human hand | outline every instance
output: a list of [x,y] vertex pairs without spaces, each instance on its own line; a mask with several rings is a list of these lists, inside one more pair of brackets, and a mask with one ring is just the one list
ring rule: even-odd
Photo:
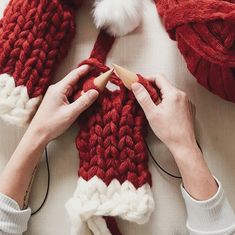
[[82,112],[92,104],[98,96],[98,92],[95,90],[90,90],[87,92],[82,94],[77,100],[72,103],[69,102],[67,97],[73,92],[73,88],[79,79],[89,70],[89,66],[83,66],[74,70],[62,80],[54,85],[50,86],[40,106],[31,123],[12,156],[4,170],[0,175],[0,192],[14,199],[22,209],[27,206],[28,194],[32,180],[36,171],[38,163],[40,160],[45,147],[50,140],[54,139],[66,131]]
[[141,84],[137,83],[132,84],[132,89],[138,101],[143,109],[152,129],[162,142],[164,142],[173,155],[179,168],[183,181],[184,187],[192,197],[198,200],[206,200],[212,197],[217,191],[217,185],[206,163],[202,153],[198,147],[196,141],[194,129],[194,120],[195,110],[185,93],[176,88],[172,85],[162,76],[157,76],[157,79],[150,79],[155,81],[156,85],[160,90],[161,98],[155,105],[147,91]]
[[148,92],[140,83],[136,83],[132,84],[132,89],[136,98],[144,111],[149,122],[150,126],[158,138],[163,141],[173,154],[178,152],[180,147],[180,151],[196,147],[197,146],[196,141],[194,129],[194,118],[195,110],[193,107],[186,94],[172,85],[164,77],[159,75],[154,79],[150,79],[156,82],[156,86],[160,89],[161,95],[161,100],[159,100],[158,104],[154,104]]
[[95,101],[98,96],[98,92],[96,90],[92,89],[86,92],[73,103],[69,103],[68,98],[79,79],[88,72],[89,66],[85,65],[74,70],[70,73],[63,79],[57,83],[49,87],[41,104],[30,125],[27,132],[32,132],[42,139],[43,143],[46,144],[59,136],[67,130],[71,126],[81,113],[85,110]]

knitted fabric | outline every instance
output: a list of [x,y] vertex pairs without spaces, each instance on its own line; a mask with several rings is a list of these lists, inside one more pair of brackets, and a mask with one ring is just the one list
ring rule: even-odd
[[36,109],[51,80],[53,72],[55,68],[67,52],[70,42],[73,38],[75,29],[74,14],[71,6],[58,0],[11,0],[4,13],[4,15],[0,22],[0,117],[13,124],[24,125],[30,118]]
[[[89,110],[81,116],[78,121],[80,129],[76,141],[76,145],[79,152],[80,161],[79,176],[76,190],[73,196],[68,202],[66,206],[71,218],[73,229],[71,234],[83,234],[82,227],[86,221],[89,227],[95,235],[118,234],[121,233],[111,226],[108,230],[101,216],[119,217],[126,220],[142,224],[147,222],[154,208],[154,203],[151,188],[151,175],[148,169],[148,153],[145,142],[145,138],[147,133],[147,122],[144,113],[134,97],[133,93],[126,88],[116,75],[113,74],[110,81],[119,88],[112,91],[107,88],[101,93],[98,99]],[[87,77],[80,81],[79,87],[85,91],[92,87],[96,89],[92,84],[93,79],[101,73],[110,69],[102,63],[110,49],[114,39],[103,32],[101,32],[99,36],[89,59],[81,63],[90,65],[94,68]],[[157,100],[157,92],[153,85],[138,74],[140,84],[141,82],[149,92],[153,100]]]
[[229,101],[235,102],[235,0],[155,0],[159,13],[163,20],[165,26],[171,38],[177,41],[179,49],[183,55],[187,63],[188,68],[198,81],[202,85],[212,92]]

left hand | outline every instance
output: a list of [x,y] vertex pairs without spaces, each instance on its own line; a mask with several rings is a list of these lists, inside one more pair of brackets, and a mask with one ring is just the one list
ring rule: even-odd
[[30,125],[27,132],[32,132],[41,138],[45,145],[62,134],[71,126],[81,113],[87,109],[96,99],[98,97],[98,93],[96,90],[92,89],[86,92],[73,103],[69,103],[68,98],[79,79],[88,72],[90,66],[84,65],[74,70],[70,73],[63,79],[57,83],[49,87],[41,104]]
[[195,112],[192,104],[185,93],[172,85],[167,79],[160,75],[155,78],[151,79],[155,83],[161,94],[161,101],[159,100],[158,104],[154,104],[154,103],[146,89],[139,83],[132,84],[132,89],[137,100],[143,109],[148,120],[151,128],[157,137],[169,148],[172,153],[174,157],[181,156],[182,151],[187,151],[191,152],[194,148],[199,151],[196,140],[194,126]]

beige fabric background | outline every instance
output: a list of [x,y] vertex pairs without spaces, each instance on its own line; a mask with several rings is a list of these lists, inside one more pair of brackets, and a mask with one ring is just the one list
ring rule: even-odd
[[[132,34],[117,40],[109,56],[108,65],[112,62],[119,64],[147,76],[162,72],[178,87],[186,91],[197,108],[197,127],[198,137],[209,165],[214,174],[221,180],[233,207],[235,210],[235,190],[234,183],[235,173],[234,169],[235,163],[235,127],[234,123],[235,117],[235,105],[219,98],[210,93],[196,83],[194,78],[188,72],[185,63],[177,49],[176,43],[169,39],[161,24],[159,17],[151,0],[143,0],[146,2],[144,10],[144,18],[142,26]],[[68,218],[64,206],[65,202],[72,194],[76,185],[78,162],[74,140],[77,133],[77,126],[73,125],[68,132],[49,145],[49,149],[51,173],[51,185],[48,199],[45,206],[38,214],[31,218],[27,235],[62,235],[69,234],[69,227]],[[156,208],[148,224],[140,226],[123,221],[119,221],[122,232],[126,235],[181,235],[188,234],[185,226],[186,212],[179,188],[180,182],[164,175],[156,169],[150,160],[150,167],[153,177],[153,188],[156,204]],[[91,7],[89,1],[86,2],[77,15],[77,34],[67,58],[58,68],[55,78],[59,80],[73,68],[83,59],[88,57],[98,32],[93,25],[90,11]],[[0,120],[0,170],[4,167],[25,131],[6,125]],[[34,210],[39,206],[44,195],[46,187],[46,173],[45,162],[43,159],[34,184],[31,200],[31,205]],[[148,140],[156,157],[164,167],[177,173],[177,169],[169,152],[151,133]],[[0,0],[0,16],[4,8],[8,0]]]

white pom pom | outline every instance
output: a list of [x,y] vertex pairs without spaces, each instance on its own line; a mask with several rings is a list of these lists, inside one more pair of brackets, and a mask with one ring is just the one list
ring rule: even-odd
[[95,2],[94,9],[93,13],[96,26],[100,29],[105,29],[109,33],[114,36],[122,36],[134,30],[141,23],[142,15],[143,4],[143,0],[96,0]]

